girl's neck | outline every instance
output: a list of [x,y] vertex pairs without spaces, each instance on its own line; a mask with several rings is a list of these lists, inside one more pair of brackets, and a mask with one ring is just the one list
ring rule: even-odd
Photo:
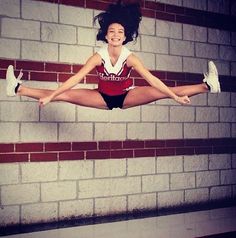
[[120,54],[122,49],[122,45],[120,46],[116,46],[108,45],[108,52],[111,58],[112,57],[119,57]]

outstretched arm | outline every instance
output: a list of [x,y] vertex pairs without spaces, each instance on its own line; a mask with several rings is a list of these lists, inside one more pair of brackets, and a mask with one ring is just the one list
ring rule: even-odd
[[128,57],[127,62],[127,63],[129,67],[133,67],[151,86],[158,89],[159,90],[163,93],[165,94],[176,101],[177,102],[181,104],[186,104],[190,103],[190,98],[189,100],[188,96],[180,96],[182,97],[177,96],[174,92],[170,90],[170,88],[165,85],[160,79],[151,74],[149,70],[147,70],[139,59],[138,57],[133,54],[132,54]]
[[65,82],[56,90],[50,95],[46,97],[42,98],[39,99],[40,106],[41,105],[45,105],[51,101],[57,96],[68,90],[72,88],[80,82],[92,69],[101,64],[101,57],[97,54],[95,54],[89,58],[85,64],[80,70],[80,71],[71,77]]

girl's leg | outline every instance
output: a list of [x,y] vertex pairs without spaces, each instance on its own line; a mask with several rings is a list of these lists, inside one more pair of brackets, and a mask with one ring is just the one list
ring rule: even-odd
[[[123,109],[145,104],[161,99],[167,98],[169,97],[157,89],[154,88],[150,86],[146,86],[144,87],[137,87],[129,91],[129,92],[126,97],[123,105]],[[201,83],[203,84],[189,85],[183,86],[169,87],[176,95],[181,96],[191,96],[210,91],[208,89],[208,88],[205,83]]]
[[[105,102],[100,94],[97,90],[87,89],[72,89],[67,91],[56,97],[53,101],[63,101],[83,106],[96,108],[103,109],[108,109],[108,108]],[[17,95],[30,97],[35,99],[39,99],[43,97],[47,96],[51,94],[53,90],[32,88],[21,85],[20,86],[17,92]]]

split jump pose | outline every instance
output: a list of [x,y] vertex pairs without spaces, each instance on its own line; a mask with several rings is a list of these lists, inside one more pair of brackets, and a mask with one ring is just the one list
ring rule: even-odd
[[[216,93],[220,92],[220,87],[217,70],[215,65],[212,61],[208,62],[208,73],[204,75],[203,83],[192,85],[168,87],[159,79],[150,73],[145,67],[137,56],[129,51],[124,45],[138,37],[138,30],[141,19],[141,12],[139,4],[135,3],[129,4],[124,4],[119,1],[115,4],[111,4],[106,11],[96,16],[94,20],[99,22],[100,27],[96,39],[108,43],[88,59],[84,66],[75,75],[71,77],[56,90],[39,89],[27,87],[23,85],[19,78],[15,78],[13,66],[8,67],[6,78],[7,84],[6,92],[8,96],[20,95],[38,99],[41,106],[45,105],[52,101],[63,101],[83,106],[104,109],[112,109],[118,107],[124,109],[149,103],[164,98],[171,98],[181,104],[190,104],[189,96],[209,92]],[[71,89],[76,85],[94,68],[96,68],[99,80],[97,89]],[[139,75],[151,85],[149,86],[134,87],[132,81],[129,77],[132,69],[136,70]]]

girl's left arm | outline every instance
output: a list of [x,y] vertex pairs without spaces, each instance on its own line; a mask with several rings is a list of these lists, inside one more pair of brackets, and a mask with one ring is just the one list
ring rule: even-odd
[[152,87],[156,88],[168,96],[173,99],[177,102],[181,104],[189,104],[190,102],[190,98],[189,100],[188,96],[178,96],[158,78],[151,74],[149,70],[147,70],[139,59],[138,57],[133,54],[131,54],[127,59],[127,64],[129,67],[133,67]]

